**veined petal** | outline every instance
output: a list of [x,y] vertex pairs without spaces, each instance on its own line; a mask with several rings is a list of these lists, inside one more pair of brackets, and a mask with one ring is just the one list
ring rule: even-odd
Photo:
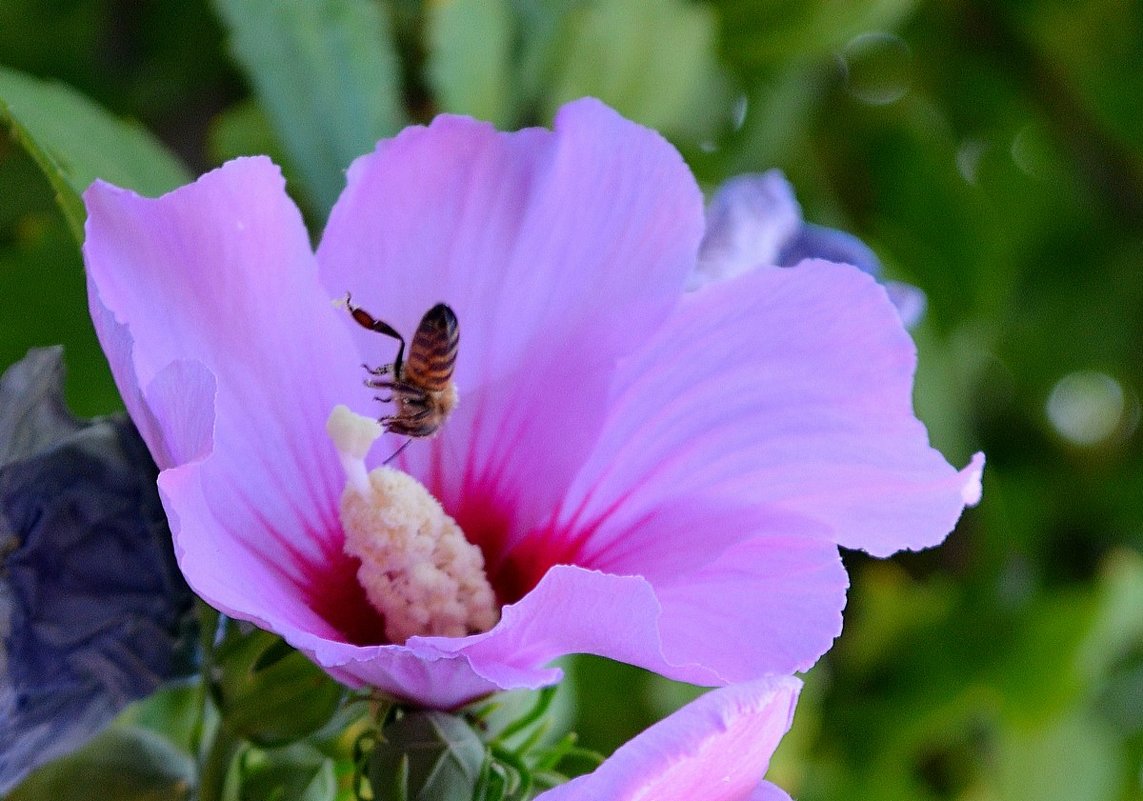
[[[426,128],[410,128],[354,163],[317,253],[327,295],[353,294],[353,300],[409,337],[427,308],[443,300],[455,310],[460,324],[460,347],[455,376],[461,404],[432,445],[414,442],[396,463],[423,480],[457,519],[472,517],[473,494],[496,497],[512,518],[501,528],[520,533],[553,510],[599,429],[604,415],[603,400],[615,361],[639,341],[632,333],[654,329],[674,305],[695,258],[703,226],[701,194],[678,153],[656,133],[625,120],[598,101],[587,99],[566,105],[557,116],[553,132],[536,128],[505,134],[472,119],[443,115]],[[396,346],[367,331],[354,331],[366,363],[388,362]]]
[[92,316],[124,398],[164,473],[161,483],[182,570],[203,598],[236,616],[282,631],[280,618],[301,604],[323,620],[331,614],[295,590],[304,585],[354,583],[352,563],[343,555],[336,503],[345,481],[323,423],[333,405],[355,397],[361,381],[357,355],[339,317],[318,284],[315,263],[299,213],[285,193],[280,171],[265,158],[232,161],[188,186],[153,200],[98,182],[84,195],[89,213],[85,246]]
[[[593,638],[587,651],[634,664],[676,679],[702,684],[722,684],[809,668],[830,646],[840,630],[848,579],[824,524],[773,509],[722,507],[685,495],[653,512],[630,521],[622,533],[605,526],[605,535],[563,542],[559,533],[527,540],[509,555],[501,586],[524,586],[540,582],[517,606],[514,614],[536,616],[529,639],[549,641],[551,655],[585,650],[579,631],[587,620]],[[571,570],[559,563],[568,562],[599,572],[586,574],[615,580],[617,585],[594,587],[586,577],[569,577],[566,598],[538,607],[534,596],[559,571]],[[625,609],[620,623],[614,623],[605,608],[593,609],[572,596],[577,593],[601,593],[607,604]],[[637,581],[649,598],[643,603],[619,588]],[[503,633],[493,630],[486,645],[497,641],[506,655],[521,645],[496,639]]]
[[[590,653],[636,665],[675,679],[703,685],[719,685],[810,667],[840,632],[847,580],[834,544],[807,536],[795,520],[787,519],[773,525],[782,535],[756,537],[729,548],[699,568],[650,570],[647,577],[625,568],[622,557],[599,569],[559,563],[547,570],[536,586],[519,601],[503,608],[500,624],[485,634],[462,639],[425,637],[409,640],[468,657],[474,670],[500,688],[539,687],[558,679],[558,672],[541,667],[567,653]],[[713,515],[707,521],[713,531],[726,521]],[[668,538],[659,546],[665,552],[680,539]],[[692,538],[701,540],[701,532],[691,531]]]
[[567,653],[589,653],[604,656],[698,684],[711,685],[724,683],[721,677],[703,663],[675,664],[663,650],[660,628],[662,608],[650,584],[641,576],[619,576],[571,565],[556,565],[546,572],[539,584],[519,601],[503,608],[501,621],[488,633],[465,638],[413,638],[410,643],[430,645],[444,652],[464,653],[479,673],[502,688],[537,687],[555,682],[562,674],[559,670],[541,667]]
[[61,349],[57,348],[31,349],[22,360],[10,366],[0,374],[0,397],[4,402],[0,407],[0,466],[47,449],[74,434],[83,425],[68,410],[62,396],[63,368]]
[[652,798],[658,801],[776,801],[785,795],[772,784],[760,789],[759,783],[781,738],[790,727],[801,683],[792,678],[770,678],[712,691],[654,725],[624,745],[593,772],[541,794],[536,801],[633,801]]
[[[810,258],[852,265],[876,277],[881,274],[881,263],[876,253],[857,237],[847,232],[805,222],[791,186],[779,169],[764,173],[739,175],[729,179],[716,190],[707,209],[707,230],[701,247],[698,265],[687,285],[693,290],[709,282],[731,279],[753,269],[771,266],[790,267]],[[897,282],[886,282],[886,288],[906,327],[911,328],[922,318],[925,308],[925,294],[918,288]]]
[[655,592],[662,605],[663,650],[674,663],[700,663],[715,668],[725,682],[741,682],[764,675],[808,670],[841,633],[848,578],[835,545],[810,536],[806,526],[787,521],[773,533],[759,534],[720,553],[717,558],[693,570],[655,580]]
[[928,443],[925,428],[913,415],[911,394],[916,350],[882,288],[870,277],[849,266],[810,261],[795,268],[757,271],[689,295],[668,323],[640,350],[622,363],[617,393],[598,447],[575,484],[563,517],[572,527],[592,526],[595,540],[604,542],[628,530],[631,521],[685,493],[786,510],[826,524],[834,542],[882,556],[901,549],[934,546],[951,530],[965,505],[979,498],[980,458],[959,474]]

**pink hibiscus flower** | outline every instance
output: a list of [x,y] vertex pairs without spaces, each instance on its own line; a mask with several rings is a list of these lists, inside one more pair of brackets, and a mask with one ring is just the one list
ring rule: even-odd
[[787,677],[765,679],[712,691],[626,742],[595,771],[539,795],[535,801],[636,801],[643,798],[658,801],[789,801],[789,796],[776,785],[762,780],[777,745],[790,727],[801,684],[795,679]]
[[[880,555],[938,544],[979,494],[980,459],[958,473],[932,448],[910,405],[915,348],[881,287],[854,267],[811,261],[789,269],[757,270],[686,294],[704,229],[702,197],[680,156],[655,133],[627,121],[595,100],[566,105],[550,130],[498,133],[488,124],[450,115],[404,132],[355,162],[315,254],[277,168],[263,157],[234,161],[157,200],[97,182],[85,195],[89,215],[85,248],[92,316],[125,402],[162,470],[159,482],[182,570],[195,591],[220,610],[277,632],[338,679],[444,709],[499,689],[535,687],[559,680],[551,660],[572,651],[600,654],[694,683],[717,685],[809,668],[839,633],[846,585],[838,544]],[[326,419],[338,404],[374,418],[393,409],[374,402],[361,365],[391,361],[397,343],[360,327],[333,301],[347,294],[408,338],[434,303],[447,302],[459,320],[460,348],[453,379],[460,403],[434,438],[414,440],[391,465],[419,481],[435,522],[480,549],[465,565],[485,575],[497,615],[465,636],[417,634],[395,643],[370,599],[383,589],[357,579],[371,567],[346,553],[345,497],[406,440],[388,433],[367,458],[327,436]]]

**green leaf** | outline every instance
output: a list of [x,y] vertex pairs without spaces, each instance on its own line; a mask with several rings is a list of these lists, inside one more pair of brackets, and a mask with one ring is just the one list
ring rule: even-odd
[[344,695],[344,689],[301,653],[294,650],[278,637],[267,632],[256,630],[245,636],[232,631],[216,652],[212,688],[224,725],[233,735],[247,739],[260,746],[276,746],[291,743],[319,729],[334,715]]
[[61,343],[66,347],[68,404],[82,417],[105,414],[123,407],[85,307],[87,296],[82,261],[76,245],[76,232],[52,206],[51,191],[39,170],[21,149],[12,148],[28,166],[19,173],[0,171],[0,196],[9,188],[21,185],[6,182],[21,173],[39,188],[41,183],[47,203],[42,209],[23,215],[13,227],[15,238],[6,244],[0,234],[0,363],[6,366],[23,357],[29,345]]
[[370,759],[368,776],[378,801],[400,798],[410,801],[467,801],[472,798],[485,760],[485,747],[477,734],[463,719],[439,711],[418,711],[406,715],[385,728]]
[[157,195],[190,181],[190,176],[179,160],[148,132],[136,124],[116,117],[66,85],[44,81],[0,67],[0,118],[11,127],[14,137],[34,158],[51,183],[58,203],[76,240],[82,242],[85,213],[81,195],[96,178],[149,195]]
[[1119,797],[1118,791],[1125,764],[1123,749],[1104,722],[1084,710],[1062,718],[1049,727],[1007,730],[994,757],[995,769],[992,791],[976,796],[989,801],[1100,801]]
[[247,73],[280,139],[313,201],[323,213],[330,209],[344,185],[344,171],[353,159],[372,149],[377,139],[392,135],[406,122],[400,100],[399,68],[388,21],[379,4],[366,0],[214,0],[219,13],[230,30],[232,52]]
[[197,683],[172,683],[130,706],[121,714],[117,723],[134,726],[162,734],[174,744],[191,754],[194,749],[195,726],[201,704],[203,688]]
[[97,737],[84,749],[38,770],[8,796],[8,801],[87,801],[94,797],[127,801],[181,801],[189,798],[193,777],[193,764],[190,759],[157,734],[138,728],[112,728]]
[[1105,562],[1097,592],[1100,600],[1099,610],[1077,656],[1078,669],[1088,682],[1095,684],[1104,679],[1111,668],[1121,659],[1143,644],[1143,568],[1143,559],[1137,552],[1124,548],[1111,552]]
[[571,25],[590,0],[512,0],[519,40],[518,52],[515,59],[515,81],[521,100],[533,115],[543,102],[547,86],[551,81],[561,56]]
[[513,43],[514,19],[508,0],[438,0],[427,5],[427,77],[442,110],[466,114],[492,122],[502,128],[510,127],[514,119],[511,52]]
[[788,65],[795,61],[821,58],[840,48],[852,38],[864,32],[893,30],[919,5],[917,0],[801,0],[717,0],[714,4],[720,18],[724,53],[739,67],[750,69],[766,66]]
[[696,138],[723,121],[715,110],[729,108],[729,96],[722,86],[715,54],[715,18],[709,7],[675,0],[602,0],[574,14],[569,20],[561,51],[562,57],[553,76],[546,109],[549,116],[563,103],[587,95],[598,97],[633,120],[665,132]]

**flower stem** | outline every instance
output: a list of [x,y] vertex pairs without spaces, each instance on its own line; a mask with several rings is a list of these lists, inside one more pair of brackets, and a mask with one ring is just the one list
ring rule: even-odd
[[209,749],[199,766],[198,801],[222,801],[227,777],[231,763],[242,744],[242,740],[229,733],[225,726],[220,723],[217,727]]
[[207,718],[210,695],[210,684],[214,658],[214,653],[221,614],[200,599],[196,599],[198,615],[200,648],[202,654],[197,691],[198,695],[197,714],[191,733],[192,754],[201,754],[203,735],[207,727]]

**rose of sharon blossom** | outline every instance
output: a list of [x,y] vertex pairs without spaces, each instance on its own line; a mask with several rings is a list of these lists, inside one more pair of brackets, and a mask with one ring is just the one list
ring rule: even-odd
[[789,796],[776,785],[762,780],[778,742],[790,727],[801,683],[792,677],[770,678],[712,691],[655,724],[619,748],[595,771],[538,795],[536,801],[634,801],[789,801]]
[[[846,232],[805,222],[791,184],[778,169],[764,173],[739,175],[727,180],[716,190],[707,208],[707,229],[700,249],[699,266],[691,278],[692,288],[714,281],[728,279],[761,266],[789,267],[812,258],[853,265],[875,277],[881,273],[881,263],[875,253],[858,238]],[[925,294],[917,288],[901,282],[887,281],[884,286],[906,326],[911,327],[921,320],[926,306]]]
[[149,694],[185,664],[191,594],[176,566],[166,523],[155,487],[155,466],[131,423],[123,414],[84,422],[73,417],[63,403],[61,350],[36,348],[0,376],[0,744],[0,796],[8,792],[32,769],[81,747],[130,702]]
[[[854,267],[811,261],[789,270],[758,271],[687,293],[704,229],[702,196],[680,156],[662,138],[591,99],[563,107],[552,129],[499,133],[489,124],[453,115],[408,130],[355,162],[315,254],[277,168],[264,158],[238,159],[155,201],[99,182],[89,189],[86,251],[92,316],[126,404],[163,470],[159,480],[181,567],[195,591],[220,610],[277,632],[340,680],[443,709],[499,689],[539,687],[559,679],[550,661],[571,651],[604,655],[693,683],[718,685],[809,668],[838,634],[847,581],[838,544],[880,555],[938,544],[979,494],[980,460],[958,473],[932,448],[911,407],[914,347],[881,286]],[[446,302],[459,320],[460,346],[453,378],[460,402],[434,438],[414,440],[388,465],[414,478],[397,497],[373,491],[388,482],[368,476],[407,441],[377,430],[358,437],[350,412],[375,418],[394,409],[374,401],[362,368],[392,361],[397,343],[357,325],[338,298],[352,301],[409,338],[427,309]],[[390,570],[382,557],[396,528],[402,565],[427,535],[455,530],[480,551],[476,559],[454,547],[447,560]],[[471,600],[483,579],[493,594],[493,616],[450,614]],[[387,632],[385,616],[412,619],[423,611],[426,629],[403,640]],[[354,492],[374,514],[343,514],[343,499]],[[459,620],[464,636],[435,635],[438,620]],[[405,609],[375,609],[396,591],[404,592]],[[386,513],[393,503],[418,515]]]

